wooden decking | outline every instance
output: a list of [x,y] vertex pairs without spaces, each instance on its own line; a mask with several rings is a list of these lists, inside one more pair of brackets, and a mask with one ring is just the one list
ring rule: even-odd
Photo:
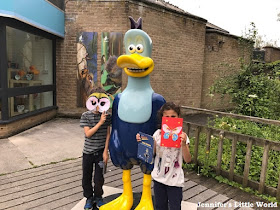
[[[57,209],[68,210],[75,206],[83,197],[81,182],[82,175],[81,158],[25,170],[7,175],[0,176],[0,209],[7,209],[12,210],[21,209],[38,209],[42,210]],[[183,199],[186,201],[196,203],[200,202],[204,204],[214,204],[219,202],[223,203],[232,202],[247,202],[254,203],[260,199],[224,184],[219,184],[217,181],[200,176],[198,176],[193,172],[186,174],[185,183],[183,190]],[[105,185],[111,187],[122,188],[122,171],[114,166],[109,162],[105,179]],[[141,192],[142,188],[143,175],[140,170],[136,165],[131,172],[132,183],[134,192]],[[262,209],[260,208],[204,208],[197,209]]]

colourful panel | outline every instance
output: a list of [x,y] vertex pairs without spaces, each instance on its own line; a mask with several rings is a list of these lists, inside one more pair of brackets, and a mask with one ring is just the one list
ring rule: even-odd
[[114,96],[119,93],[121,92],[122,80],[122,68],[118,67],[116,62],[118,57],[122,54],[123,44],[123,42],[122,33],[118,32],[102,32],[101,37],[101,84],[104,90],[108,93]]
[[77,38],[77,92],[77,106],[80,107],[86,107],[86,102],[87,98],[90,94],[90,92],[97,84],[97,40],[98,36],[97,32],[80,32]]

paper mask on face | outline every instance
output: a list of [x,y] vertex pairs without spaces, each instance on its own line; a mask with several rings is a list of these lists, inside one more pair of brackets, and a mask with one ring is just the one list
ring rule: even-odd
[[86,104],[87,109],[91,111],[96,111],[98,106],[98,110],[101,114],[102,113],[110,108],[110,100],[108,96],[104,93],[92,93],[88,98]]

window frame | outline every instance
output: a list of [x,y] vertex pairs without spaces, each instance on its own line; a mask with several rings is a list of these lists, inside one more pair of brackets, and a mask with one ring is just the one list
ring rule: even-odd
[[[2,105],[1,106],[1,113],[0,124],[5,124],[11,122],[41,113],[53,109],[57,109],[56,94],[56,39],[61,38],[56,36],[37,28],[17,20],[12,18],[0,17],[0,46],[4,46],[0,48],[0,97]],[[25,87],[8,88],[7,69],[8,64],[7,57],[6,28],[7,26],[29,33],[43,37],[52,40],[52,47],[53,65],[52,63],[53,71],[53,84],[45,85],[40,85]],[[15,116],[9,116],[9,109],[8,98],[23,95],[27,95],[37,93],[49,92],[53,92],[53,106],[46,107],[33,111]]]

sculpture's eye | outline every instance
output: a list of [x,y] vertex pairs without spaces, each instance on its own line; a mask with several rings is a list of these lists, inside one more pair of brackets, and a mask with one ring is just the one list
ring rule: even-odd
[[100,105],[103,106],[107,103],[105,102],[101,102]]
[[144,49],[143,45],[142,44],[138,44],[136,47],[136,51],[139,53],[142,53]]
[[130,46],[129,44],[128,50],[130,53],[134,53],[136,49],[134,45],[132,43]]
[[92,101],[92,105],[96,105],[96,101]]

